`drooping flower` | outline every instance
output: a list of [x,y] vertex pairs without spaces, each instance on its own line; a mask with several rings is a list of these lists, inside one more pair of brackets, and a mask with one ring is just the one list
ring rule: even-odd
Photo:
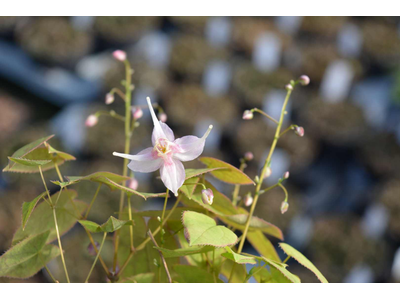
[[146,148],[136,155],[123,154],[114,152],[113,155],[132,160],[127,166],[133,171],[146,173],[153,172],[160,169],[161,179],[166,187],[176,195],[179,189],[183,184],[185,180],[185,171],[182,162],[194,160],[203,152],[205,141],[213,126],[211,124],[208,130],[201,138],[191,135],[175,139],[174,134],[168,125],[158,120],[155,114],[149,97],[147,97],[147,101],[154,125],[152,136],[152,141],[153,147]]
[[288,202],[284,201],[283,201],[281,205],[281,213],[283,214],[288,211],[289,206]]
[[105,99],[105,104],[108,105],[112,104],[113,103],[115,99],[113,94],[111,93],[107,93]]
[[242,117],[244,120],[248,120],[253,119],[253,112],[249,110],[245,110]]
[[209,188],[205,189],[203,189],[202,192],[202,200],[204,204],[207,204],[212,205],[214,196],[212,190]]

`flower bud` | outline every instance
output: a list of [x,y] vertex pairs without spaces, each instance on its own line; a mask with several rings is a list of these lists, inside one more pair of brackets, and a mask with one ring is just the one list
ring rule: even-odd
[[98,121],[98,117],[94,115],[89,115],[86,120],[85,123],[86,126],[88,127],[92,127],[96,125]]
[[283,214],[288,210],[289,206],[288,202],[284,201],[283,201],[281,205],[281,213]]
[[264,177],[264,179],[270,177],[272,173],[272,169],[269,167],[267,167]]
[[132,110],[133,118],[137,120],[138,119],[139,119],[143,116],[143,112],[141,108],[139,107],[132,107]]
[[283,179],[288,179],[290,174],[288,170],[287,172],[285,172],[283,177],[285,178]]
[[157,216],[157,220],[161,223],[162,221],[160,216]]
[[134,178],[133,178],[128,181],[128,185],[127,185],[130,189],[137,190],[138,186],[138,181]]
[[287,84],[285,87],[286,90],[288,91],[292,91],[293,90],[293,86],[291,84]]
[[[88,243],[90,244],[88,245],[87,250],[90,256],[96,256],[97,254],[95,249],[92,243]],[[100,246],[98,242],[95,241],[96,248],[99,249],[99,245]]]
[[250,152],[246,152],[244,156],[245,160],[250,161],[254,159],[254,157],[253,153],[249,151]]
[[295,132],[298,136],[303,137],[304,135],[304,128],[302,127],[296,126],[295,128]]
[[158,116],[159,120],[164,123],[167,121],[167,115],[164,113],[160,113]]
[[243,114],[243,117],[241,117],[245,120],[248,120],[253,119],[253,112],[249,110],[245,110]]
[[113,57],[117,60],[121,61],[125,61],[127,56],[125,52],[121,50],[117,50],[113,52]]
[[301,85],[305,86],[309,84],[310,82],[310,78],[306,75],[302,75],[298,80],[301,84]]
[[243,200],[244,205],[247,207],[251,206],[251,205],[253,202],[253,196],[252,198],[251,194],[247,194]]
[[214,196],[212,191],[209,187],[208,189],[203,189],[202,192],[202,200],[204,204],[207,204],[212,205]]
[[105,104],[108,105],[113,103],[114,101],[114,95],[110,93],[107,93],[105,97]]

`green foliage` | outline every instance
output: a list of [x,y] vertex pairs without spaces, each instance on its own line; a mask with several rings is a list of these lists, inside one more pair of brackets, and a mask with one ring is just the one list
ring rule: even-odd
[[206,253],[214,250],[214,247],[210,246],[192,246],[192,247],[176,249],[175,250],[171,250],[159,247],[154,247],[157,249],[161,251],[162,251],[163,255],[165,258],[176,257],[188,256],[197,254]]
[[203,163],[209,168],[222,168],[224,169],[219,169],[211,172],[212,175],[218,179],[224,182],[232,184],[247,185],[251,184],[255,185],[255,183],[244,173],[238,169],[231,165],[227,163],[217,159],[209,157],[201,157],[199,160]]
[[[68,180],[67,185],[71,185],[76,184],[82,181],[92,181],[98,183],[104,184],[110,188],[111,190],[115,190],[117,189],[114,184],[116,183],[120,183],[130,179],[130,177],[120,175],[109,172],[98,172],[83,176],[66,176],[67,180]],[[56,181],[52,183],[59,185],[62,185],[62,183]]]
[[44,192],[38,196],[33,200],[29,202],[24,202],[22,208],[22,229],[24,230],[27,223],[31,214],[39,200],[42,198],[46,195],[46,192]]
[[287,265],[279,262],[274,261],[270,259],[263,257],[262,259],[269,265],[277,270],[289,280],[294,283],[300,283],[300,279],[295,275],[290,272],[286,269]]
[[139,275],[132,276],[123,281],[125,283],[152,283],[155,277],[155,274],[153,273],[145,273],[141,274],[137,274]]
[[235,264],[232,260],[226,259],[223,263],[220,271],[223,276],[228,280],[229,278],[231,283],[243,283],[245,280],[247,276],[245,265],[239,264]]
[[175,265],[173,268],[174,272],[175,270],[176,275],[174,278],[175,281],[181,283],[209,283],[220,282],[222,281],[218,279],[213,276],[213,274],[209,273],[205,270],[201,268],[195,266],[185,265]]
[[50,232],[46,231],[40,234],[31,236],[17,244],[0,257],[0,277],[24,278],[28,278],[34,275],[50,261],[54,258],[61,254],[59,250],[55,245],[46,245]]
[[211,168],[193,169],[185,169],[186,176],[185,179],[187,180],[191,178],[197,177],[204,174],[212,172],[218,170],[223,169],[227,169],[223,167],[217,167],[215,168]]
[[221,255],[239,264],[256,264],[257,262],[257,260],[252,257],[247,256],[236,253],[230,248],[229,247],[225,247],[225,248],[227,252]]
[[279,244],[282,249],[287,255],[292,257],[301,264],[305,267],[312,271],[322,283],[329,283],[326,279],[318,269],[301,253],[297,250],[291,246],[285,243],[281,243]]
[[274,247],[267,237],[260,231],[254,231],[250,232],[250,230],[247,235],[247,239],[254,248],[263,256],[267,258],[271,259],[275,261],[280,261],[280,259]]
[[54,135],[48,137],[42,138],[27,145],[21,148],[14,153],[9,159],[9,163],[3,170],[3,172],[31,173],[35,173],[39,172],[38,166],[41,165],[43,171],[51,169],[62,164],[66,161],[75,160],[75,158],[71,155],[57,150],[50,146],[47,141],[53,137]]
[[133,225],[133,222],[128,220],[121,220],[117,219],[112,216],[109,217],[109,218],[104,224],[100,225],[94,222],[86,220],[79,220],[78,222],[88,230],[95,233],[98,232],[113,232],[121,228],[122,226],[127,225]]
[[236,244],[237,240],[237,235],[224,226],[217,225],[215,220],[203,214],[191,211],[184,211],[182,218],[182,222],[185,228],[185,234],[188,240],[190,246],[199,245],[209,245],[217,247],[223,247]]
[[[26,238],[32,235],[36,235],[43,232],[50,230],[50,233],[48,239],[48,243],[56,239],[56,235],[52,208],[45,202],[41,202],[31,214],[30,218],[24,229],[20,227],[15,234],[12,243],[14,245]],[[72,228],[80,217],[80,215],[86,210],[87,205],[81,201],[75,200],[77,193],[72,190],[63,190],[61,193],[56,206],[56,212],[59,230],[60,230],[60,236],[64,234]],[[56,203],[60,191],[51,196],[52,202]]]

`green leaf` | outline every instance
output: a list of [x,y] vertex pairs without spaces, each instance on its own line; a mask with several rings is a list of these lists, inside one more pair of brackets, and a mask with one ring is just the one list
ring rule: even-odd
[[185,180],[195,177],[211,172],[222,169],[227,169],[223,167],[218,167],[216,168],[211,168],[193,169],[185,169],[185,173],[186,175]]
[[[41,163],[37,161],[49,161],[42,165],[42,170],[45,171],[51,169],[55,167],[55,165],[59,166],[66,161],[73,160],[76,158],[71,155],[57,150],[50,146],[47,141],[54,136],[48,136],[50,137],[43,138],[23,147],[15,152],[10,159],[9,163],[3,170],[3,172],[31,173],[35,173],[39,172],[37,165]],[[31,161],[35,161],[35,163]]]
[[244,173],[238,169],[231,165],[227,163],[217,159],[209,157],[201,157],[199,160],[203,163],[209,168],[225,168],[217,170],[211,172],[212,175],[218,179],[224,182],[232,184],[247,185],[251,184],[255,185],[255,183]]
[[[185,265],[174,265],[173,269],[177,275],[174,279],[178,282],[181,283],[213,283],[214,281],[214,276],[205,270],[195,266]],[[217,282],[221,282],[222,281],[216,278]]]
[[18,158],[8,157],[10,161],[26,166],[33,167],[37,167],[45,165],[51,162],[51,160],[31,160],[23,158]]
[[191,211],[184,211],[182,218],[182,222],[185,228],[185,234],[189,241],[189,246],[200,245],[209,245],[217,247],[223,247],[236,244],[237,242],[237,238],[236,234],[224,226],[217,225],[214,219],[200,213],[195,212]]
[[121,220],[117,219],[112,216],[110,216],[108,220],[104,224],[100,225],[94,222],[86,220],[79,220],[78,222],[87,229],[91,232],[113,232],[121,228],[122,226],[127,225],[133,225],[133,222],[129,220]]
[[198,177],[196,177],[192,178],[186,179],[183,185],[181,186],[180,191],[186,195],[190,200],[191,198],[193,193],[198,185],[196,184],[199,182],[200,178]]
[[[231,278],[230,282],[233,283],[243,283],[246,278],[247,274],[245,265],[237,264],[236,264],[232,261],[227,259],[227,261],[226,259],[222,265],[221,272],[221,274],[226,278],[227,282]],[[234,265],[234,270],[233,268]]]
[[[50,242],[56,239],[56,235],[52,209],[50,207],[45,201],[36,206],[30,217],[29,221],[26,225],[24,230],[20,227],[15,234],[12,243],[14,245],[24,239],[32,235],[35,235],[50,230],[50,234],[48,240]],[[87,208],[87,204],[77,200],[72,200],[76,198],[76,192],[72,190],[63,190],[56,206],[56,211],[57,221],[60,233],[62,235],[69,231],[75,224],[80,217],[77,213],[82,214]],[[58,197],[59,191],[51,196],[53,203],[55,203]]]
[[236,253],[230,248],[229,247],[225,247],[225,248],[227,252],[222,254],[222,256],[226,257],[226,258],[231,260],[239,264],[256,264],[257,262],[257,260],[252,257],[251,257]]
[[164,257],[166,258],[175,257],[179,257],[193,255],[197,254],[206,253],[214,250],[215,248],[211,246],[192,246],[194,247],[183,248],[172,250],[159,247],[153,247],[158,250],[162,251]]
[[53,245],[45,245],[50,232],[47,231],[37,235],[29,237],[13,247],[0,257],[0,277],[25,278],[31,277],[44,267],[47,263],[60,254],[59,249]]
[[31,214],[39,200],[44,196],[45,196],[46,192],[44,192],[38,196],[33,200],[29,202],[24,202],[22,208],[22,229],[24,230],[29,218],[31,215]]
[[142,273],[144,274],[139,274],[125,279],[124,282],[127,283],[152,283],[154,279],[155,275],[154,273]]
[[328,283],[327,279],[323,276],[321,272],[315,267],[313,263],[307,259],[304,255],[297,250],[291,246],[285,243],[281,243],[279,244],[282,249],[287,255],[292,257],[302,265],[312,271],[322,283]]
[[280,261],[280,259],[274,247],[267,237],[260,231],[249,231],[247,235],[247,241],[257,250],[259,254],[263,256],[271,259],[275,261]]
[[[249,230],[259,230],[270,235],[275,237],[283,241],[283,235],[281,230],[276,226],[260,218],[254,216],[251,218]],[[240,214],[236,215],[231,215],[224,217],[218,217],[227,224],[239,230],[243,231],[248,218],[248,214]]]
[[262,258],[263,260],[272,267],[279,271],[281,273],[288,279],[292,282],[295,283],[300,283],[300,278],[290,272],[286,269],[287,265],[279,262],[274,261],[270,259],[263,257]]
[[[71,185],[76,184],[82,181],[91,181],[107,185],[111,190],[116,190],[114,183],[121,183],[130,179],[130,177],[124,176],[117,174],[109,172],[97,172],[84,176],[64,176],[68,179],[68,184],[66,185]],[[52,182],[55,184],[60,185],[60,183],[58,182]],[[111,183],[107,180],[111,180],[113,183]]]

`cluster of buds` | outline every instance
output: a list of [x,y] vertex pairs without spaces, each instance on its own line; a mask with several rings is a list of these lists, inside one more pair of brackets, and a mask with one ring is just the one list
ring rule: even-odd
[[202,190],[202,200],[204,204],[212,205],[214,196],[212,190],[209,188]]

